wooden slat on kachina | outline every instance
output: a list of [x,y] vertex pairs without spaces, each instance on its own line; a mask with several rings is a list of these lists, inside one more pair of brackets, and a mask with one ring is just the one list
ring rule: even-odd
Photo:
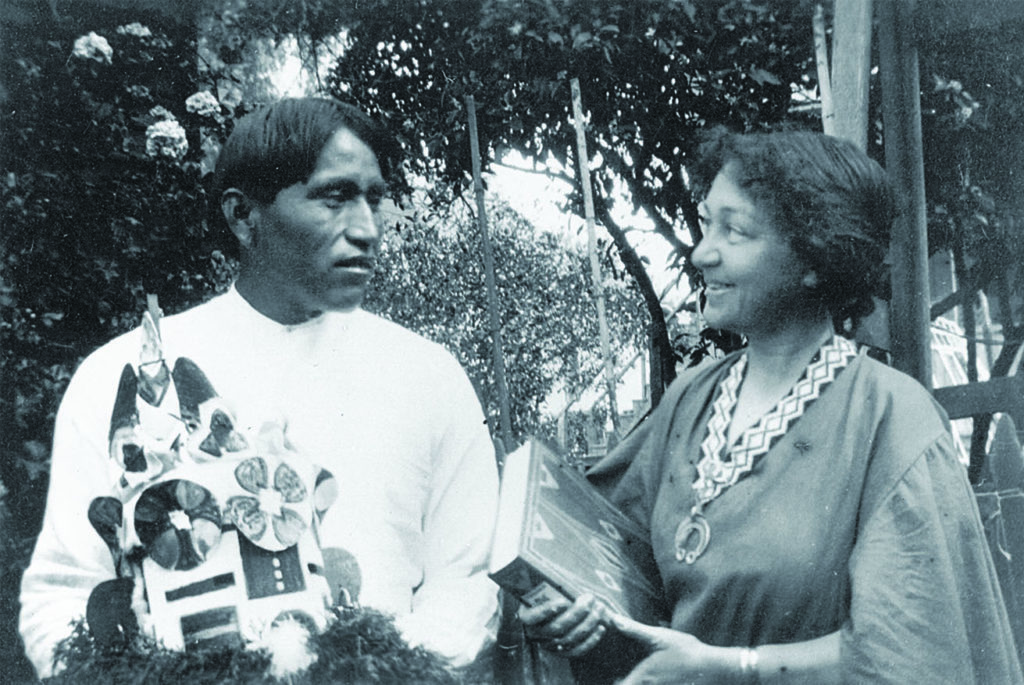
[[167,601],[171,602],[186,598],[208,593],[235,585],[235,577],[233,573],[225,573],[194,583],[171,590],[167,591],[165,595]]
[[240,647],[242,643],[236,609],[232,607],[223,607],[181,617],[182,634],[186,647]]

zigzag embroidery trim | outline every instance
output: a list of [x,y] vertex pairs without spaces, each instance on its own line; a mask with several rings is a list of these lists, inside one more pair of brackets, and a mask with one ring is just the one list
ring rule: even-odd
[[755,461],[770,450],[775,441],[786,433],[790,425],[801,416],[857,354],[856,345],[837,335],[824,345],[790,392],[754,426],[746,430],[729,453],[730,459],[725,461],[719,457],[726,447],[728,426],[731,421],[746,364],[746,355],[741,356],[721,383],[708,426],[708,435],[702,443],[702,458],[698,465],[698,478],[692,485],[701,504],[709,502],[751,470]]

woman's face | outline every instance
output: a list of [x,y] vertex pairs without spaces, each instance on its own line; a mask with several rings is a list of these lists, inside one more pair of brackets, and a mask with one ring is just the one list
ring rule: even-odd
[[801,282],[811,272],[800,260],[774,224],[774,219],[768,208],[755,204],[750,195],[733,180],[734,163],[727,163],[715,178],[700,210],[703,237],[692,253],[692,263],[703,273],[706,299],[704,316],[709,326],[745,335],[749,338],[771,334],[786,329],[808,305],[808,290]]

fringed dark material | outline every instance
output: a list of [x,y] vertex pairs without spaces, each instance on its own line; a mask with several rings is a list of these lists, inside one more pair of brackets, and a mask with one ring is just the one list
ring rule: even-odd
[[268,674],[271,658],[265,651],[240,648],[206,648],[183,652],[168,650],[143,637],[134,638],[126,647],[103,651],[97,647],[84,623],[77,624],[72,635],[57,647],[57,658],[65,666],[61,674],[43,682],[53,685],[92,683],[175,685],[269,684],[285,682],[291,685],[310,685],[323,683],[394,684],[417,683],[445,685],[481,681],[469,673],[455,671],[444,658],[423,648],[408,646],[390,617],[370,609],[344,610],[324,633],[311,637],[310,646],[318,658],[307,671],[278,680]]

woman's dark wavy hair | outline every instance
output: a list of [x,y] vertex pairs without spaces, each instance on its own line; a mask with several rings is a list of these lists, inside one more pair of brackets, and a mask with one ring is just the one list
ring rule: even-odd
[[749,194],[751,200],[767,209],[776,220],[776,226],[788,240],[793,250],[818,276],[817,292],[829,311],[838,330],[843,330],[848,321],[851,327],[874,309],[873,296],[888,297],[888,269],[885,263],[896,206],[893,186],[882,167],[851,143],[824,134],[802,131],[738,134],[718,128],[709,132],[699,149],[699,162],[690,172],[691,186],[697,199],[704,199],[718,173],[729,163],[732,179]]
[[375,153],[383,175],[388,179],[397,167],[397,143],[382,126],[354,106],[329,98],[308,97],[283,99],[248,114],[239,119],[218,157],[214,184],[215,198],[231,187],[244,191],[250,198],[263,203],[272,202],[280,190],[307,180],[315,168],[320,154],[329,139],[340,129],[348,129]]

